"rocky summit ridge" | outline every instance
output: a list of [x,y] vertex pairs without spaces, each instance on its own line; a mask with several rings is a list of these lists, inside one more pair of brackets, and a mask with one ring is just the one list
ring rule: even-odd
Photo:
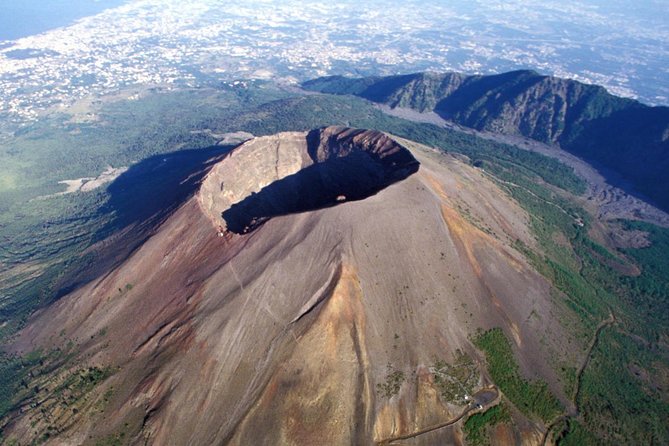
[[212,169],[205,179],[198,194],[198,201],[214,223],[223,229],[238,233],[248,232],[273,216],[277,216],[329,207],[345,201],[360,200],[376,193],[385,187],[416,172],[419,164],[407,149],[381,132],[332,126],[305,132],[289,132],[257,138],[243,144],[231,153],[227,158]]

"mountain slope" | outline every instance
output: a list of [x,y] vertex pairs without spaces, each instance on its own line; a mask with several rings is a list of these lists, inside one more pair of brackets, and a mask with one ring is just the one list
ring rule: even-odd
[[669,187],[664,179],[669,167],[669,107],[649,107],[635,101],[610,95],[604,88],[575,81],[540,75],[532,71],[515,71],[497,75],[483,76],[467,76],[456,73],[425,73],[379,78],[351,79],[338,76],[317,79],[303,84],[304,89],[334,94],[351,94],[394,107],[412,108],[421,112],[433,111],[448,120],[474,129],[529,137],[539,141],[559,145],[574,154],[616,172],[642,193],[654,200],[665,210],[669,210]]
[[[371,444],[414,432],[456,418],[467,406],[463,392],[473,393],[491,384],[482,356],[471,341],[475,328],[501,327],[511,342],[523,375],[546,380],[551,390],[568,406],[552,364],[581,343],[553,317],[561,311],[551,298],[550,286],[513,246],[535,246],[525,212],[481,171],[450,155],[376,132],[332,127],[305,133],[286,133],[247,141],[213,167],[196,194],[171,215],[125,262],[35,315],[13,344],[14,351],[57,351],[56,365],[35,375],[35,392],[7,426],[8,438],[41,438],[49,444],[92,444],[109,438],[132,444]],[[544,422],[522,408],[512,411],[513,424],[502,426],[503,435],[532,444],[540,440]],[[457,424],[414,439],[418,444],[463,443],[461,425]],[[293,192],[309,197],[309,207],[294,207]],[[452,390],[445,383],[454,380],[463,387]]]

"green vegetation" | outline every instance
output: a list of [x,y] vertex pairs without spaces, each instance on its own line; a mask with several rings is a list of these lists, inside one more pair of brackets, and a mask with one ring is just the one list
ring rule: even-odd
[[377,390],[379,393],[387,398],[390,398],[395,395],[398,394],[402,384],[405,380],[405,376],[403,372],[395,369],[388,363],[387,370],[387,374],[384,383],[377,383]]
[[592,435],[589,431],[584,428],[582,424],[574,420],[569,420],[564,430],[564,435],[555,438],[555,443],[560,446],[573,446],[594,445],[600,443],[595,436]]
[[576,367],[570,365],[560,366],[560,374],[563,380],[564,384],[564,390],[565,394],[569,396],[573,395],[576,390],[576,387],[577,371]]
[[500,328],[496,328],[485,332],[479,332],[474,341],[475,345],[485,353],[489,372],[494,381],[514,405],[528,416],[537,416],[546,423],[550,421],[561,412],[560,403],[550,392],[545,382],[538,380],[529,381],[521,377],[518,366],[515,361],[510,343]]
[[[106,185],[89,192],[55,195],[66,188],[59,181],[100,175],[108,165],[115,167],[141,165],[142,161],[161,154],[192,151],[190,157],[202,164],[223,147],[212,148],[218,138],[208,130],[207,123],[213,123],[265,102],[285,97],[290,95],[260,82],[253,83],[252,89],[241,89],[224,87],[170,92],[153,91],[137,100],[102,101],[91,110],[97,120],[81,122],[66,114],[53,114],[15,132],[15,137],[0,139],[0,288],[3,297],[0,303],[0,342],[22,326],[30,313],[68,291],[72,281],[88,279],[74,275],[95,263],[94,255],[80,256],[88,247],[138,218],[145,219],[144,209],[149,201],[139,188],[151,188],[158,184],[171,186],[162,194],[155,194],[159,199],[157,205],[170,209],[179,195],[174,193],[181,179],[173,174],[176,169],[194,171],[197,164],[193,161],[160,164],[161,158],[157,158],[149,171],[155,173],[148,184],[126,181],[125,190],[114,192],[119,196],[115,201]],[[123,200],[129,201],[123,212],[119,212],[117,204]],[[124,177],[137,179],[139,172],[128,172]],[[198,155],[197,151],[207,147],[209,156]]]
[[[669,409],[656,385],[657,380],[639,380],[630,370],[630,364],[636,364],[642,375],[667,369],[667,349],[662,340],[669,324],[666,310],[669,299],[669,229],[638,222],[621,222],[624,229],[648,232],[650,247],[621,250],[627,257],[633,259],[642,272],[639,276],[622,274],[620,266],[628,262],[621,254],[611,252],[591,239],[588,234],[589,222],[585,218],[581,227],[566,215],[586,215],[563,198],[546,196],[552,203],[567,209],[567,213],[557,212],[557,207],[517,190],[509,190],[530,213],[532,224],[545,256],[541,256],[517,245],[561,293],[556,294],[579,318],[577,329],[585,339],[592,336],[595,326],[606,317],[610,310],[615,311],[618,321],[615,329],[605,329],[583,374],[579,389],[577,402],[586,424],[570,421],[562,441],[566,444],[597,444],[602,442],[625,443],[633,439],[636,444],[663,443],[669,440],[669,433],[658,420],[667,420]],[[567,378],[565,389],[569,395],[576,384]]]
[[20,446],[19,440],[15,438],[9,438],[5,440],[1,433],[0,434],[0,444],[2,444],[8,446]]
[[[625,227],[629,230],[639,230],[647,232],[650,246],[637,249],[626,249],[622,251],[634,259],[641,267],[642,271],[639,276],[619,276],[619,285],[627,294],[629,301],[634,303],[643,319],[653,321],[654,325],[669,326],[669,279],[669,228],[663,228],[640,222],[625,222]],[[656,341],[659,336],[659,332],[655,333]]]
[[[82,369],[70,375],[63,383],[56,387],[55,392],[56,394],[62,391],[67,391],[76,395],[80,395],[86,393],[98,384],[113,374],[112,368],[107,367],[103,368],[95,367],[87,367],[89,368]],[[70,396],[72,400],[77,399],[76,397]]]
[[[643,362],[642,370],[667,370],[667,348],[661,342],[668,325],[666,308],[669,301],[669,271],[666,254],[669,250],[669,230],[640,222],[622,222],[623,229],[647,231],[651,245],[645,248],[624,250],[620,253],[612,252],[590,239],[587,215],[565,198],[536,185],[529,191],[523,188],[506,188],[530,214],[532,226],[544,254],[540,256],[518,242],[516,246],[554,285],[556,302],[563,303],[576,315],[578,323],[572,327],[585,344],[592,336],[597,324],[608,317],[609,311],[614,311],[618,321],[614,329],[605,329],[583,374],[579,388],[577,404],[585,422],[581,424],[570,418],[560,437],[560,444],[629,443],[630,439],[636,444],[663,443],[669,441],[669,434],[657,420],[667,419],[669,409],[653,382],[640,380],[630,372],[630,363]],[[564,367],[565,393],[572,396],[576,384],[573,368]],[[629,259],[633,259],[642,272],[637,277],[624,274]]]
[[[33,421],[36,432],[41,432],[44,441],[56,433],[61,426],[59,419],[69,413],[68,408],[75,414],[79,409],[80,402],[87,397],[93,389],[113,374],[114,370],[109,367],[97,367],[93,366],[72,371],[65,368],[67,364],[71,364],[77,352],[74,343],[70,340],[65,348],[57,348],[47,352],[36,350],[21,357],[1,353],[0,358],[0,437],[2,440],[2,431],[10,419],[6,415],[18,410],[33,410]],[[104,396],[105,402],[112,396],[108,391]]]
[[477,413],[469,417],[464,424],[463,429],[466,436],[466,441],[468,446],[486,446],[490,444],[490,440],[488,428],[501,423],[511,422],[511,419],[508,408],[502,402],[498,405],[493,407],[482,413]]
[[126,436],[125,432],[121,432],[116,434],[112,434],[100,440],[96,441],[95,446],[122,446],[126,442],[125,438]]
[[466,404],[465,396],[473,394],[479,380],[478,368],[470,356],[457,349],[455,356],[455,360],[453,364],[449,364],[442,360],[438,359],[435,361],[435,365],[429,369],[433,375],[435,384],[439,390],[441,396],[445,401],[457,404]]
[[658,361],[656,354],[638,346],[639,340],[613,329],[606,328],[600,336],[600,340],[593,352],[590,363],[583,375],[578,400],[587,430],[608,441],[619,444],[662,444],[669,436],[669,427],[667,421],[669,414],[669,404],[663,391],[661,383],[669,371],[669,366]]
[[40,352],[35,352],[24,357],[13,356],[4,353],[0,353],[0,384],[0,419],[6,415],[13,407],[14,398],[19,388],[28,388],[29,375],[31,370],[43,362]]
[[[41,366],[32,368],[29,373],[22,378],[20,387],[10,399],[11,405],[7,410],[32,410],[32,426],[35,432],[39,434],[39,442],[48,440],[52,436],[61,432],[64,426],[71,422],[70,417],[79,413],[81,403],[89,398],[89,394],[101,383],[113,374],[113,369],[106,367],[102,368],[93,366],[76,370],[65,374],[61,373],[49,363],[50,359],[41,360]],[[103,404],[107,403],[112,394],[107,391],[103,396]],[[7,422],[6,417],[2,422]]]

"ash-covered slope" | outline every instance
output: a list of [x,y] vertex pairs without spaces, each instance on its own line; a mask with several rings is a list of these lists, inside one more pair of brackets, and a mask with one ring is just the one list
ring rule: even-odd
[[443,118],[474,129],[513,135],[522,135],[545,143],[558,144],[570,152],[587,160],[611,169],[630,182],[636,189],[657,202],[665,210],[669,210],[669,188],[665,179],[669,164],[669,107],[650,107],[636,101],[611,95],[603,87],[585,84],[573,80],[541,75],[532,71],[522,70],[487,76],[469,76],[457,73],[422,73],[398,76],[352,79],[339,76],[316,79],[303,84],[306,89],[335,94],[351,94],[394,107],[410,108],[422,112],[435,112]]
[[[461,421],[434,432],[420,433],[424,428],[454,420],[469,406],[463,397],[490,385],[481,356],[469,340],[477,328],[501,327],[512,341],[523,373],[544,378],[558,396],[561,388],[551,366],[575,339],[556,322],[548,285],[512,246],[519,240],[533,247],[525,213],[480,171],[451,156],[376,132],[333,127],[305,133],[287,133],[254,139],[237,148],[210,171],[197,194],[178,209],[154,234],[120,266],[62,299],[33,318],[14,343],[14,350],[48,349],[69,344],[58,367],[39,377],[39,401],[14,415],[6,430],[7,438],[42,438],[48,444],[91,444],[112,438],[128,444],[183,445],[248,444],[369,444],[415,434],[415,444],[462,444]],[[545,427],[513,410],[514,424],[497,427],[498,434],[512,443],[537,444]],[[245,225],[230,217],[231,210],[241,206]],[[72,376],[85,378],[83,387],[67,388]],[[447,386],[456,374],[462,388]],[[308,207],[293,199],[307,196]],[[87,381],[92,373],[102,379]]]

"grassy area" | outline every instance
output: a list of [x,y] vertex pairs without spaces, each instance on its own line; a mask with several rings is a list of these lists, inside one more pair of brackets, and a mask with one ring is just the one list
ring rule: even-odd
[[511,419],[508,408],[502,402],[498,405],[493,407],[482,413],[477,413],[469,417],[464,424],[463,429],[465,434],[466,444],[469,446],[486,446],[490,444],[490,438],[488,428],[501,423],[511,422]]
[[526,255],[536,269],[549,279],[556,289],[560,291],[559,295],[579,319],[582,336],[587,337],[600,320],[608,315],[609,304],[614,303],[616,298],[594,283],[584,273],[583,264],[584,258],[579,251],[584,249],[585,241],[589,242],[591,246],[596,245],[586,236],[589,225],[587,214],[568,200],[546,187],[538,184],[524,184],[520,187],[507,187],[508,192],[528,211],[532,229],[541,248],[542,254],[532,252],[518,241],[516,247]]
[[[32,428],[39,434],[38,444],[61,432],[62,430],[81,409],[82,404],[89,400],[91,396],[95,397],[94,389],[112,375],[115,370],[109,367],[101,367],[91,366],[70,371],[64,371],[58,367],[63,364],[60,352],[55,351],[37,358],[38,353],[31,353],[27,358],[35,358],[33,363],[24,366],[19,373],[4,381],[5,385],[13,381],[11,392],[3,396],[2,404],[3,412],[0,417],[0,440],[2,436],[2,428],[10,419],[5,417],[10,411],[25,410],[31,411]],[[109,388],[103,395],[100,405],[108,403],[114,392]]]
[[[668,420],[669,410],[651,380],[638,379],[630,370],[638,367],[642,376],[668,370],[666,345],[661,342],[667,331],[667,304],[669,300],[669,230],[640,222],[622,222],[628,230],[640,230],[648,232],[651,245],[645,248],[624,250],[620,253],[610,251],[590,238],[588,216],[567,198],[559,195],[540,185],[506,188],[530,214],[532,226],[543,253],[536,253],[519,243],[515,246],[528,257],[535,267],[551,281],[557,290],[554,294],[557,302],[563,303],[577,316],[579,323],[573,327],[583,340],[590,339],[596,325],[614,311],[618,320],[617,328],[605,330],[583,375],[577,402],[584,421],[569,420],[559,444],[594,444],[609,443],[662,444],[669,441],[669,435],[660,420]],[[628,262],[621,254],[632,260],[642,271],[639,276],[626,276],[612,266]],[[572,395],[575,384],[571,367],[563,365],[565,379],[565,394]],[[573,217],[579,217],[581,224]]]
[[546,422],[550,421],[561,412],[562,407],[556,398],[551,394],[545,382],[538,380],[527,380],[522,377],[514,357],[510,343],[500,328],[496,328],[485,332],[478,333],[474,340],[475,345],[485,353],[489,373],[494,381],[514,405],[528,416],[535,416]]
[[56,393],[60,391],[67,391],[78,394],[88,392],[99,383],[103,381],[113,373],[112,369],[108,367],[102,368],[94,366],[79,370],[71,375],[61,384],[55,389]]
[[[613,309],[619,321],[616,329],[606,328],[582,377],[577,404],[585,422],[569,421],[559,443],[584,445],[605,443],[630,444],[662,444],[669,441],[669,434],[661,421],[669,418],[669,408],[651,382],[638,379],[630,370],[631,364],[642,362],[641,370],[667,370],[667,349],[659,343],[667,326],[667,312],[658,309],[665,308],[669,299],[669,271],[666,254],[669,250],[669,230],[637,222],[624,222],[627,228],[647,231],[652,244],[648,248],[623,250],[624,254],[635,261],[643,272],[637,277],[623,275],[610,265],[624,263],[625,259],[593,241],[588,235],[588,220],[582,227],[565,218],[560,218],[554,207],[518,191],[510,191],[531,214],[533,229],[545,255],[524,251],[533,263],[554,285],[561,292],[555,296],[566,304],[580,320],[576,329],[584,336],[592,336],[595,327]],[[572,380],[566,379],[565,394],[572,394],[575,384]],[[556,234],[569,243],[558,244]],[[562,207],[566,200],[553,197],[558,202]],[[585,214],[572,206],[570,212]]]

